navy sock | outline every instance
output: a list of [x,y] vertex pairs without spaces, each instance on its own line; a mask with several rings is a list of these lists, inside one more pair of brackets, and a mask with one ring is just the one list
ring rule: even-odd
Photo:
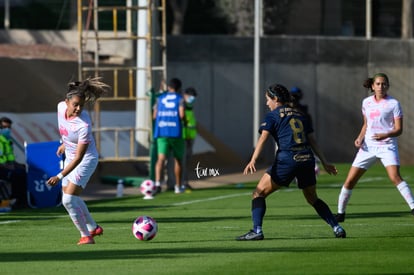
[[328,206],[325,202],[320,199],[317,199],[317,200],[313,205],[314,208],[321,218],[327,222],[332,228],[338,225],[338,223],[332,213]]
[[263,232],[262,231],[262,223],[266,210],[266,205],[265,198],[263,197],[258,197],[252,200],[252,214],[253,226],[253,230],[257,233]]

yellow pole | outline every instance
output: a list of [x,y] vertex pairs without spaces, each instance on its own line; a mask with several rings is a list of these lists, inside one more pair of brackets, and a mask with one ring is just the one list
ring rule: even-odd
[[117,10],[115,7],[113,10],[113,26],[114,36],[117,37],[117,28],[118,30],[117,21]]

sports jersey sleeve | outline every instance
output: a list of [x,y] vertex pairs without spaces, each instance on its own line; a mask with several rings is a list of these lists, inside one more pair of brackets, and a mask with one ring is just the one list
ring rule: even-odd
[[362,110],[362,115],[365,116],[366,116],[366,107],[365,107],[369,98],[365,98],[362,103],[361,112]]
[[83,123],[79,129],[79,132],[78,143],[85,144],[89,144],[90,142],[90,128],[88,124],[87,123]]
[[274,129],[275,121],[274,114],[271,112],[267,114],[264,120],[261,124],[259,128],[259,133],[261,134],[263,130],[265,130],[269,132],[272,132],[273,127]]
[[394,118],[402,118],[403,116],[403,114],[401,106],[399,102],[397,100],[397,103],[396,103],[394,108],[393,111]]

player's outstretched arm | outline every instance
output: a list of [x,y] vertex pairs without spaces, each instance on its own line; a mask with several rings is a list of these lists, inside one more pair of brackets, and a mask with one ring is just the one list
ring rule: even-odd
[[334,165],[329,163],[326,159],[322,151],[320,150],[318,145],[312,133],[307,136],[310,145],[312,149],[315,154],[320,160],[326,172],[330,174],[336,175],[338,171]]
[[359,134],[357,138],[355,139],[354,144],[356,148],[360,148],[362,145],[363,144],[366,131],[367,127],[367,121],[365,116],[364,115],[364,120],[363,125]]
[[263,149],[265,143],[270,134],[268,131],[264,130],[263,130],[259,138],[255,149],[250,161],[245,168],[243,174],[253,173],[257,171],[256,170],[255,164],[257,159],[260,155],[260,154]]

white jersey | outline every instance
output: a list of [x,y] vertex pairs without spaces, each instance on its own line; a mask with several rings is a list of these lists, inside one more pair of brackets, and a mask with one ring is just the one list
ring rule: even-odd
[[394,119],[398,118],[402,118],[403,114],[402,109],[399,102],[394,98],[388,95],[384,98],[379,101],[376,100],[374,95],[364,99],[362,105],[362,114],[366,117],[367,125],[364,141],[367,146],[372,146],[391,145],[389,144],[397,145],[397,137],[390,137],[383,140],[376,140],[372,138],[374,134],[386,133],[391,131],[394,127]]
[[60,102],[58,105],[58,120],[59,130],[65,149],[65,161],[64,165],[67,166],[74,158],[76,154],[77,146],[78,143],[88,144],[88,147],[82,160],[67,176],[62,179],[62,186],[66,186],[70,182],[80,186],[84,189],[86,186],[98,163],[98,154],[92,132],[91,121],[89,115],[83,111],[79,116],[71,118],[66,117],[67,106],[65,102]]
[[97,158],[98,154],[96,148],[94,139],[92,133],[91,121],[89,116],[86,112],[82,111],[80,115],[72,118],[67,118],[66,116],[67,104],[63,101],[58,104],[58,119],[59,131],[62,138],[62,141],[65,146],[65,152],[66,158],[73,159],[76,153],[78,143],[89,144],[86,152],[84,158]]

